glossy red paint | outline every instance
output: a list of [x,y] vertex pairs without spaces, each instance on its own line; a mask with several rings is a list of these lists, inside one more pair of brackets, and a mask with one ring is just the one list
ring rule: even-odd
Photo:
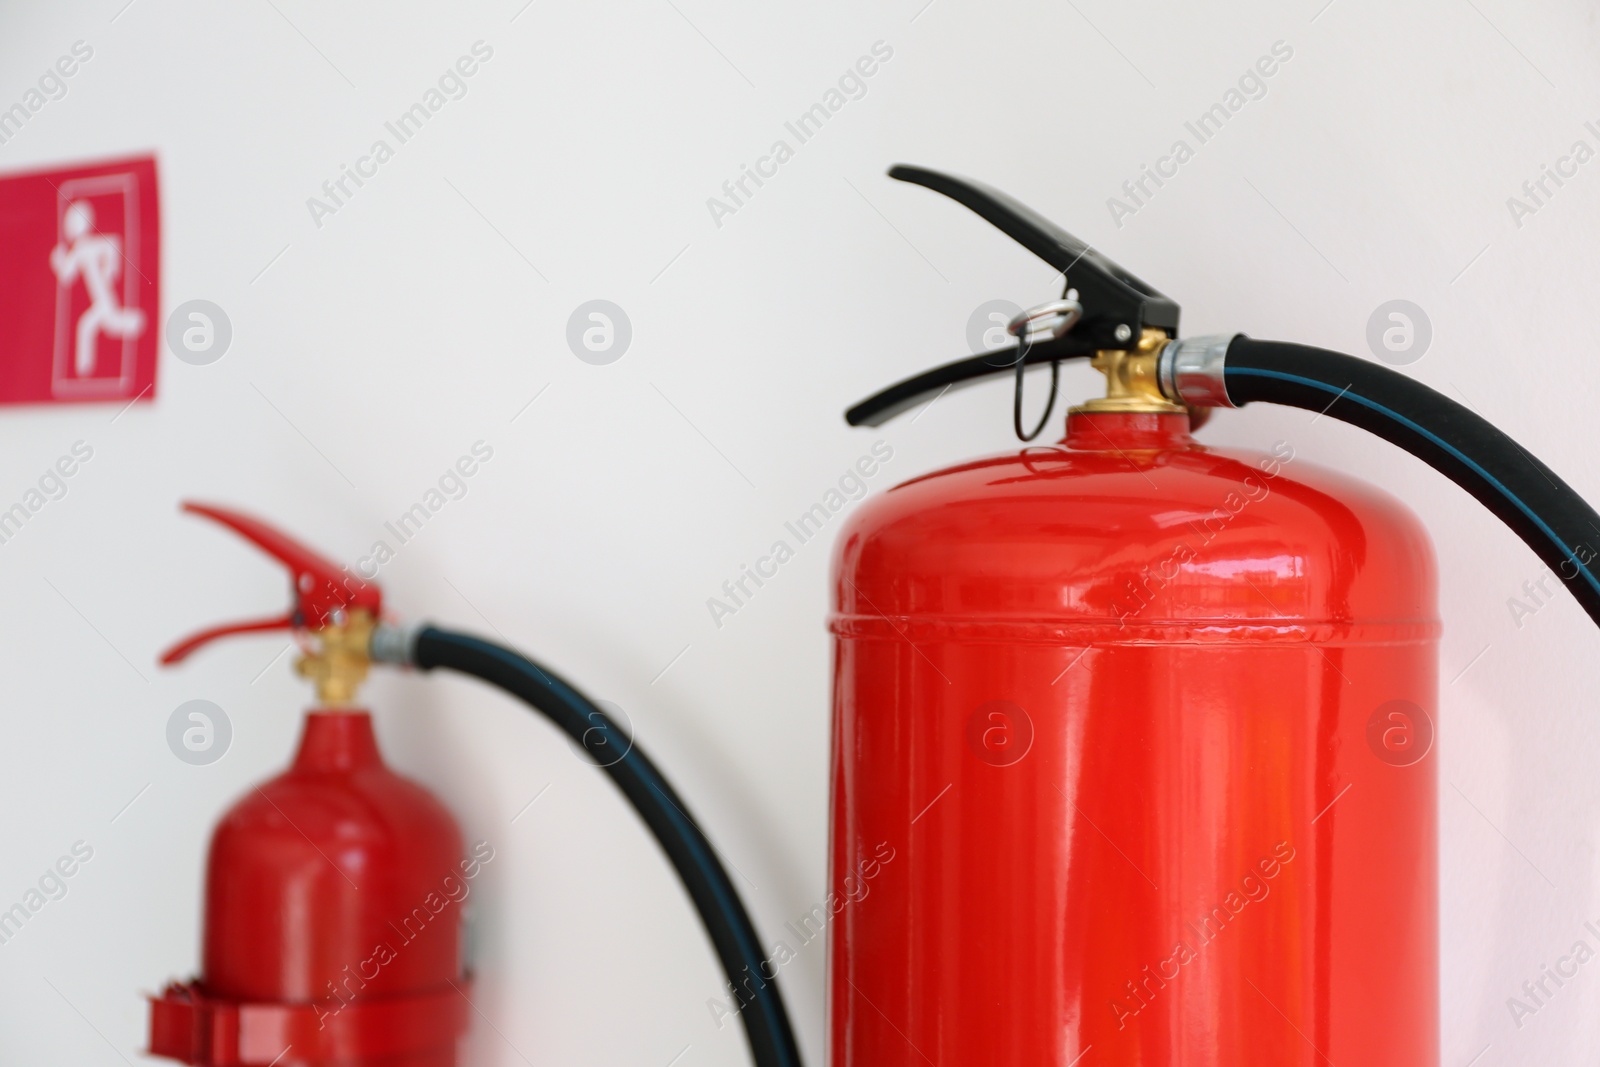
[[471,1014],[461,956],[461,914],[469,883],[484,855],[465,856],[458,827],[447,809],[427,790],[385,767],[366,711],[309,712],[297,754],[288,771],[253,789],[226,814],[213,835],[208,863],[202,975],[194,984],[174,985],[152,1003],[151,1052],[196,1064],[454,1067],[456,1043]]
[[1436,792],[1436,593],[1432,549],[1417,520],[1387,495],[1304,462],[1287,443],[1262,456],[1206,449],[1190,439],[1186,415],[1072,414],[1062,443],[999,455],[916,478],[862,505],[837,543],[831,883],[842,907],[830,928],[830,1046],[834,1067],[991,1063],[1035,1067],[1306,1067],[1331,1062],[1369,1067],[1429,1067],[1438,1063]]

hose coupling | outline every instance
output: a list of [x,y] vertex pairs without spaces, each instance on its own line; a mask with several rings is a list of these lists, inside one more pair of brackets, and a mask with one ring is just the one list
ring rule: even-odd
[[1228,396],[1224,376],[1224,368],[1227,351],[1235,335],[1208,335],[1174,340],[1163,349],[1158,359],[1158,374],[1160,389],[1167,398],[1192,408],[1237,407]]
[[380,623],[372,631],[368,653],[373,662],[402,666],[415,666],[415,649],[418,634],[427,627],[428,623],[418,622],[406,624]]

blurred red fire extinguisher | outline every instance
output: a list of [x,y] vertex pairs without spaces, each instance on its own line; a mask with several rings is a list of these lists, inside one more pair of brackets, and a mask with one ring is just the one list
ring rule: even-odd
[[292,630],[305,651],[296,668],[317,685],[318,706],[307,713],[298,751],[286,772],[251,789],[215,828],[207,864],[201,975],[171,985],[150,1004],[150,1053],[203,1067],[452,1067],[474,1010],[469,975],[462,959],[462,911],[472,881],[495,854],[487,841],[466,848],[451,814],[427,790],[387,769],[379,753],[370,715],[352,702],[372,663],[458,672],[499,688],[549,720],[609,776],[649,829],[683,884],[715,949],[755,1060],[764,1067],[799,1067],[798,1050],[782,998],[758,934],[727,871],[685,802],[632,736],[557,672],[494,642],[424,624],[403,625],[383,617],[381,591],[257,519],[228,509],[188,503],[186,510],[216,520],[248,539],[289,568],[293,604],[284,616],[211,628],[179,644],[162,658],[169,665],[224,635]]
[[287,616],[211,628],[175,646],[162,660],[173,665],[210,642],[232,634],[293,629],[317,635],[297,669],[316,683],[318,706],[305,715],[298,750],[286,772],[253,788],[222,818],[212,837],[207,865],[201,976],[193,982],[171,984],[151,1005],[150,1053],[199,1065],[379,1063],[396,1067],[454,1067],[456,1043],[472,1012],[462,954],[462,910],[467,884],[493,852],[486,843],[468,855],[455,819],[429,791],[384,766],[369,713],[352,702],[367,671],[367,648],[381,613],[381,591],[247,515],[191,503],[186,510],[214,519],[244,536],[289,568],[296,604]]

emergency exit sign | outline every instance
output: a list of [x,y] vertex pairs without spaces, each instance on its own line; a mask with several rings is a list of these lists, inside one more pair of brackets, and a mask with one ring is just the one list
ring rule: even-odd
[[153,157],[144,156],[78,167],[0,176],[0,404],[149,400],[153,398],[160,323],[160,225],[156,167]]

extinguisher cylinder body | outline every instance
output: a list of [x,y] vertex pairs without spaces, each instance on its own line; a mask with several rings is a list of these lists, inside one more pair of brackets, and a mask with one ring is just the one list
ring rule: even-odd
[[225,815],[213,834],[207,868],[201,978],[192,983],[172,986],[152,1005],[152,1052],[199,1064],[339,1065],[343,1067],[455,1067],[457,1041],[471,1013],[462,958],[462,915],[470,884],[485,856],[464,853],[460,831],[448,810],[427,789],[387,769],[379,753],[370,716],[364,711],[327,710],[308,713],[297,754],[286,772],[252,789]]
[[903,484],[862,505],[839,540],[834,563],[835,657],[830,938],[830,1054],[837,1067],[908,1067],[929,1062],[1067,1067],[1086,1054],[1103,1067],[1308,1067],[1328,1061],[1380,1067],[1432,1067],[1438,1063],[1436,791],[1436,588],[1432,548],[1415,517],[1385,493],[1307,464],[1286,442],[1261,455],[1206,449],[1189,438],[1187,414],[1073,412],[1064,441],[963,464]]

